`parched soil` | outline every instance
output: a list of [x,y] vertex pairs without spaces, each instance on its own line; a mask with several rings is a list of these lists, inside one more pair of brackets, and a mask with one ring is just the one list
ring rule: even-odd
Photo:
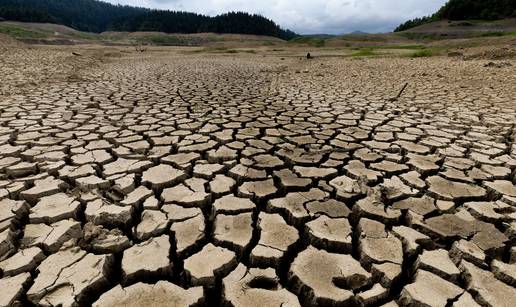
[[386,58],[315,57],[311,61],[294,52],[277,57],[271,52],[224,54],[189,52],[174,48],[126,53],[107,57],[112,51],[88,49],[74,56],[69,48],[4,48],[0,62],[0,306],[26,305],[57,306],[382,306],[512,306],[516,300],[516,104],[514,59],[488,66],[488,61],[438,57],[418,59]]

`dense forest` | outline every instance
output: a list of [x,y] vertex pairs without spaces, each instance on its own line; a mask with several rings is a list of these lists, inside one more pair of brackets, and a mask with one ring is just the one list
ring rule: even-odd
[[402,31],[433,21],[444,20],[463,20],[470,19],[493,20],[501,19],[511,17],[516,17],[516,0],[449,0],[442,8],[433,15],[410,20],[402,24],[395,29],[395,32]]
[[213,17],[206,16],[194,13],[150,9],[110,4],[105,2],[94,0],[0,0],[0,17],[7,20],[30,22],[51,22],[65,25],[78,30],[91,32],[116,31],[158,31],[168,33],[193,33],[208,32],[265,35],[277,37],[284,39],[290,39],[296,36],[294,32],[282,29],[272,21],[262,16],[240,12],[233,12]]

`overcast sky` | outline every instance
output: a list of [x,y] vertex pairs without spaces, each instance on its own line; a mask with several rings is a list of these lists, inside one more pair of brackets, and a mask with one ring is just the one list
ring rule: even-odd
[[109,2],[144,7],[186,11],[199,13],[211,16],[230,11],[243,11],[251,13],[257,13],[273,20],[282,26],[301,34],[340,34],[355,31],[362,31],[372,33],[391,31],[403,21],[416,17],[428,15],[434,12],[444,4],[447,0],[253,0],[122,0],[102,0]]

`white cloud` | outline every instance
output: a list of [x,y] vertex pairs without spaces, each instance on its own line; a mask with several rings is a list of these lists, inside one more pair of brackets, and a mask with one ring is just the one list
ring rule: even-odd
[[251,1],[247,0],[103,0],[107,2],[154,8],[189,11],[209,15],[214,15],[230,11],[243,11],[260,14],[273,20],[285,28],[304,34],[327,33],[334,34],[345,33],[358,30],[374,33],[391,31],[402,22],[412,18],[431,14],[443,5],[447,0],[257,0]]

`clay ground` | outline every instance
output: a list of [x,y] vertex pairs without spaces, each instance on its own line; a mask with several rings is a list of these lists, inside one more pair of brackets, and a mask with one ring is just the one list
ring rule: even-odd
[[[261,49],[236,53],[172,47],[153,48],[141,53],[128,48],[84,46],[2,46],[0,64],[0,306],[186,306],[190,305],[277,306],[398,306],[513,306],[516,299],[516,144],[516,61],[465,60],[454,57],[411,58],[402,56],[363,58],[344,55],[334,49],[315,52],[312,61],[303,57],[306,51]],[[395,99],[406,82],[407,88]]]

